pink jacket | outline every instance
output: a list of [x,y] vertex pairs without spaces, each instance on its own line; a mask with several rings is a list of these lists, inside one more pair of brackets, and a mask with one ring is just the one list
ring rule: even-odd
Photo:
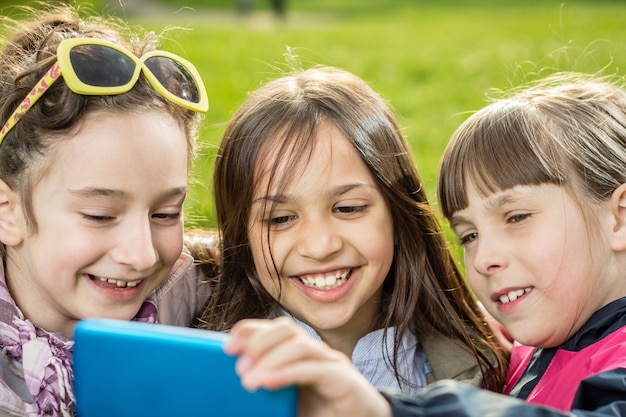
[[[625,387],[623,377],[614,374],[626,368],[626,297],[609,304],[594,314],[590,320],[573,336],[561,346],[548,349],[540,349],[516,344],[512,353],[504,393],[523,398],[529,403],[545,405],[564,411],[571,410],[576,395],[583,381],[595,375],[603,375],[605,389],[615,395],[623,395]],[[614,390],[610,390],[614,383]],[[600,395],[599,390],[596,397]]]

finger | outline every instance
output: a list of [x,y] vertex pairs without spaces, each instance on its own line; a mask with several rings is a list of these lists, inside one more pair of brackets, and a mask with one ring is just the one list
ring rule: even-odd
[[322,342],[314,339],[307,334],[293,333],[289,338],[283,339],[281,343],[275,345],[271,350],[267,350],[264,354],[253,359],[246,356],[240,357],[242,364],[236,368],[242,379],[243,385],[249,389],[256,389],[262,386],[269,388],[274,388],[281,386],[298,384],[311,382],[307,379],[299,377],[298,373],[285,373],[285,378],[278,378],[286,369],[311,363],[320,363],[329,367],[334,362],[347,359],[343,353],[330,349]]
[[231,332],[231,337],[234,338],[233,343],[236,347],[239,345],[238,353],[248,356],[255,360],[259,357],[264,355],[268,351],[273,349],[278,345],[299,334],[306,334],[302,328],[295,323],[292,319],[285,317],[281,317],[273,320],[245,320],[238,323]]
[[[284,363],[286,359],[293,360],[293,355],[280,356],[275,352],[284,352],[289,353],[287,346],[292,338],[302,337],[307,339],[313,340],[304,330],[289,318],[284,317],[273,320],[242,320],[233,327],[230,338],[225,347],[225,351],[230,354],[239,356],[236,366],[237,371],[241,376],[248,372],[252,366],[256,366],[257,362],[261,359],[261,369],[267,368],[272,369]],[[292,347],[296,351],[300,348]]]

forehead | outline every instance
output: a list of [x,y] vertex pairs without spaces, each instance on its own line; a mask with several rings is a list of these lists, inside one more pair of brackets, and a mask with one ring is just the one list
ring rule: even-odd
[[266,190],[284,187],[296,180],[300,181],[304,178],[314,178],[318,181],[336,171],[331,168],[336,164],[347,164],[351,166],[360,165],[360,169],[369,170],[350,141],[343,132],[331,123],[322,123],[311,132],[301,132],[288,136],[284,131],[264,143],[259,150],[259,156],[255,170],[256,185],[257,194],[262,193]]
[[134,114],[98,113],[87,115],[84,121],[71,137],[61,139],[55,150],[48,174],[44,178],[55,177],[57,181],[77,186],[98,184],[111,188],[120,183],[140,189],[157,185],[169,188],[185,185],[188,168],[188,153],[186,135],[184,131],[176,121],[162,112],[155,111]]

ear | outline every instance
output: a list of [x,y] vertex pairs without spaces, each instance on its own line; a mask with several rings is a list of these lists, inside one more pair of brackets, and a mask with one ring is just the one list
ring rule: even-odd
[[626,184],[623,184],[614,191],[609,202],[612,220],[613,220],[613,227],[611,235],[611,246],[613,250],[620,251],[626,250]]
[[22,213],[22,208],[18,194],[13,191],[4,181],[0,180],[0,241],[8,246],[15,246],[21,243],[24,237],[24,217]]

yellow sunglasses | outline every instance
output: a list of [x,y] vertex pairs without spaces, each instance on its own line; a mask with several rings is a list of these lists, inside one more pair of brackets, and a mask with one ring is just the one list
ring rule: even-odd
[[199,112],[206,112],[208,108],[208,97],[202,80],[196,68],[188,61],[172,53],[164,51],[151,51],[139,58],[124,47],[108,41],[90,38],[72,38],[61,41],[57,48],[57,60],[19,105],[0,130],[0,143],[19,120],[21,116],[29,110],[62,74],[68,89],[79,95],[116,95],[125,93],[131,90],[138,80],[141,70],[154,90],[170,101],[185,108]]

